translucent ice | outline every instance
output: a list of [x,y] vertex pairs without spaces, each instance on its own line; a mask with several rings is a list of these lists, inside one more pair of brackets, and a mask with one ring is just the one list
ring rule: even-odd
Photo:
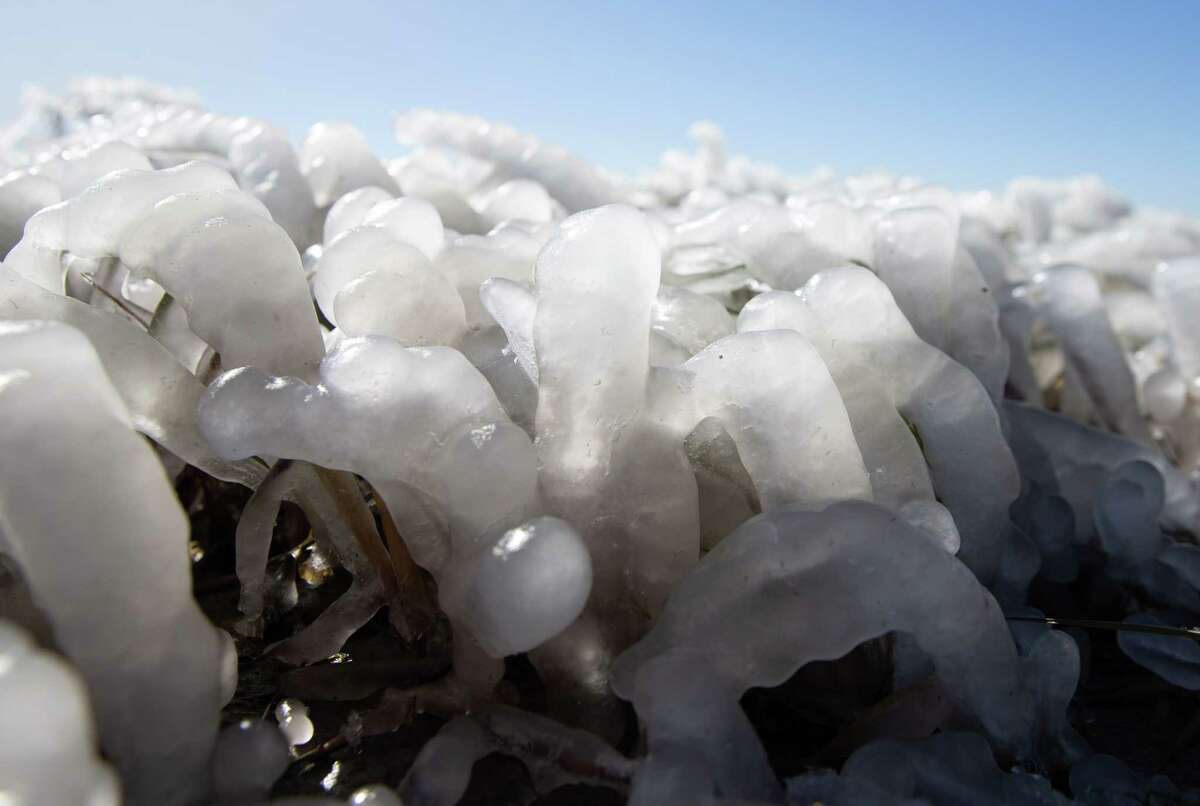
[[[415,559],[439,577],[442,606],[496,656],[526,650],[546,640],[574,620],[591,585],[591,564],[573,529],[555,521],[525,523],[538,512],[537,458],[528,436],[510,421],[484,378],[457,352],[448,348],[408,349],[388,338],[368,337],[342,339],[321,364],[318,386],[245,369],[226,373],[211,386],[201,405],[201,427],[218,453],[229,458],[260,454],[298,459],[365,475],[386,498]],[[407,518],[421,517],[420,497],[430,501],[447,527],[406,530]],[[542,568],[555,568],[559,582],[543,590],[527,587]],[[493,609],[501,604],[514,621],[508,623]]]
[[900,209],[888,214],[877,225],[872,266],[892,292],[900,309],[922,339],[936,347],[943,347],[947,342],[956,236],[953,223],[943,211],[934,207]]
[[894,301],[888,288],[867,269],[845,268],[819,273],[794,295],[779,292],[760,295],[744,308],[737,327],[744,332],[782,328],[797,330],[822,356],[842,395],[879,501],[896,505],[915,499],[931,500],[931,488],[952,513],[962,539],[961,557],[985,581],[997,568],[1008,518],[1007,506],[1020,490],[1015,462],[1001,432],[999,417],[985,390],[973,374],[918,337]]
[[6,263],[24,277],[52,291],[62,292],[63,269],[56,255],[65,252],[92,259],[115,257],[126,233],[148,215],[157,203],[175,194],[236,189],[236,184],[227,172],[210,164],[194,162],[161,171],[129,170],[108,176],[67,201],[41,210],[27,221],[22,240],[7,257]]
[[398,195],[398,188],[380,160],[375,156],[361,131],[349,123],[339,122],[322,122],[312,126],[305,139],[299,155],[299,167],[310,183],[317,207],[327,207],[349,192],[364,187],[379,187]]
[[[1029,668],[1019,659],[996,602],[961,563],[933,541],[883,509],[864,502],[845,502],[818,512],[789,508],[751,520],[713,549],[677,587],[649,635],[618,658],[613,670],[613,689],[633,703],[647,727],[650,757],[674,747],[704,766],[722,795],[776,800],[779,786],[737,700],[749,687],[779,685],[807,661],[839,658],[864,640],[891,631],[910,632],[932,662],[957,705],[976,716],[995,740],[1021,754],[1031,752],[1033,738],[1045,722],[1061,724],[1063,700],[1043,700],[1035,686],[1043,670],[1065,663],[1059,648]],[[953,620],[939,617],[947,607],[955,613]]]
[[414,110],[396,117],[395,126],[396,137],[403,142],[447,146],[496,164],[498,168],[514,177],[526,177],[536,181],[572,212],[620,200],[620,190],[610,179],[587,163],[575,157],[560,147],[544,143],[532,136],[522,133],[502,124],[491,123],[485,120],[436,110]]
[[[658,245],[642,214],[629,207],[612,205],[570,217],[539,256],[536,271],[537,304],[533,335],[538,371],[537,441],[541,488],[551,511],[582,525],[593,551],[601,596],[612,596],[616,580],[632,581],[636,596],[652,607],[665,596],[664,586],[691,564],[698,550],[694,482],[681,446],[674,435],[648,421],[649,332],[660,272]],[[650,556],[629,558],[611,533],[626,532],[625,540]]]
[[147,111],[135,116],[119,129],[120,137],[140,147],[152,156],[157,167],[165,167],[192,159],[202,159],[229,169],[242,189],[258,198],[270,211],[272,219],[285,229],[300,250],[315,241],[317,217],[311,189],[301,169],[296,151],[282,130],[263,121],[244,117],[231,117],[204,112],[187,105]]
[[[129,413],[106,376],[97,354],[82,333],[65,325],[33,322],[0,324],[1,423],[0,450],[7,456],[22,456],[21,463],[5,462],[0,470],[0,509],[4,510],[3,551],[16,559],[53,628],[56,641],[88,683],[102,746],[121,772],[130,803],[189,803],[206,790],[208,755],[216,735],[218,712],[222,705],[221,672],[226,639],[203,617],[191,596],[187,521],[153,451],[130,427]],[[113,506],[114,499],[131,505]]]
[[454,240],[437,257],[435,265],[457,288],[465,306],[468,327],[477,328],[492,324],[492,318],[480,301],[480,290],[483,283],[491,278],[499,277],[518,282],[529,282],[533,279],[535,259],[544,242],[534,234],[516,227],[506,227],[494,231],[487,235],[466,235]]
[[466,791],[474,763],[495,750],[484,731],[469,717],[457,717],[449,722],[423,747],[400,785],[400,794],[404,803],[416,806],[455,806]]
[[143,153],[125,142],[114,141],[92,146],[66,149],[55,158],[42,161],[30,168],[11,174],[0,181],[0,257],[7,253],[20,239],[26,221],[40,210],[76,195],[94,182],[115,171],[127,169],[149,169],[152,165]]
[[288,745],[295,746],[307,744],[314,737],[314,727],[308,713],[308,709],[301,701],[289,698],[283,700],[276,706],[275,715],[279,728],[286,740]]
[[[203,791],[217,710],[235,685],[233,644],[201,621],[187,594],[186,534],[162,470],[183,465],[254,487],[233,534],[244,636],[289,630],[269,652],[292,665],[324,660],[383,608],[403,639],[416,640],[434,615],[405,553],[431,572],[453,628],[452,674],[417,690],[395,691],[341,734],[347,740],[399,727],[424,708],[452,718],[405,778],[405,802],[457,802],[479,757],[497,751],[519,758],[539,796],[564,783],[608,787],[636,804],[801,803],[1062,803],[1045,780],[996,766],[1014,759],[1070,780],[1081,802],[1195,798],[1083,749],[1066,722],[1081,654],[1067,632],[999,616],[1043,617],[1026,603],[1081,584],[1115,606],[1139,603],[1129,625],[1189,624],[1200,609],[1200,409],[1192,314],[1200,239],[1196,218],[1134,207],[1096,178],[1017,179],[998,192],[959,192],[890,173],[794,175],[736,153],[714,122],[702,121],[648,173],[623,179],[510,127],[463,115],[416,110],[395,120],[408,153],[381,160],[351,124],[317,124],[299,150],[266,121],[208,113],[194,96],[134,80],[88,79],[60,95],[30,89],[21,119],[0,134],[0,330],[0,425],[4,612],[63,650],[83,672],[97,703],[103,749],[123,772],[131,802],[262,802],[294,746],[314,740],[313,720],[287,700],[276,721],[224,733],[211,762],[216,793]],[[777,781],[775,737],[760,737],[738,702],[748,687],[775,685],[809,662],[835,660],[864,641],[891,649],[895,694],[854,717],[822,756],[835,759],[900,719],[912,740],[869,742],[842,769]],[[266,626],[272,541],[283,502],[301,509],[317,553],[351,581],[314,620],[303,607]],[[1119,640],[1132,660],[1176,685],[1196,685],[1193,641],[1125,630]],[[527,652],[543,688],[545,713],[576,728],[501,706],[506,654]],[[60,786],[91,785],[96,765],[82,719],[62,742]],[[37,318],[57,321],[37,351],[13,335]],[[628,741],[641,728],[640,757],[628,760],[599,738]],[[217,502],[206,487],[189,504],[202,519]],[[398,802],[384,789],[350,802]],[[155,459],[130,426],[164,448]],[[325,790],[343,785],[328,760]]]
[[233,803],[248,803],[265,797],[270,789],[291,763],[292,759],[287,742],[282,731],[269,721],[243,720],[222,730],[217,739],[211,760],[214,794],[223,801],[227,800]]
[[383,335],[392,337],[410,346],[456,345],[466,331],[464,306],[457,290],[418,248],[398,239],[385,227],[365,225],[344,232],[327,245],[322,254],[313,283],[313,293],[325,316],[349,336]]
[[1200,256],[1165,262],[1160,265],[1154,275],[1153,289],[1167,323],[1173,348],[1173,357],[1177,368],[1189,383],[1200,376],[1200,325],[1193,314],[1200,299]]
[[118,783],[109,768],[98,758],[91,706],[79,677],[65,662],[53,654],[35,647],[18,626],[0,619],[0,713],[5,714],[0,730],[0,778],[5,799],[17,806],[51,803],[66,806],[116,806],[121,802]]
[[1073,506],[1077,523],[1090,524],[1095,487],[1076,483],[1094,468],[1111,472],[1126,462],[1143,461],[1153,466],[1162,477],[1164,484],[1164,503],[1160,517],[1163,527],[1195,532],[1200,526],[1200,502],[1193,482],[1159,452],[1142,443],[1080,424],[1061,415],[1036,407],[1007,400],[1002,408],[1011,427],[1010,436],[1014,453],[1020,458],[1023,472],[1054,489],[1061,489]]
[[[1150,669],[1160,677],[1177,686],[1195,691],[1200,689],[1200,642],[1194,636],[1158,635],[1132,631],[1120,631],[1118,635],[1118,643],[1123,652],[1140,665]],[[1180,627],[1162,614],[1147,612],[1135,614],[1124,620],[1126,624],[1156,627]]]
[[44,176],[23,172],[10,174],[0,179],[0,258],[7,254],[20,240],[26,221],[34,214],[45,207],[49,207],[61,201],[61,192],[56,183]]
[[262,476],[262,469],[250,463],[229,463],[215,456],[200,433],[195,412],[204,387],[159,344],[132,323],[72,299],[44,290],[5,268],[0,266],[0,319],[7,321],[47,320],[61,322],[76,328],[85,334],[102,361],[106,373],[128,409],[133,427],[186,461],[219,478],[241,482],[253,486]]
[[514,179],[505,182],[488,194],[481,207],[481,214],[488,225],[495,226],[508,221],[519,220],[541,223],[549,221],[554,217],[554,201],[543,186],[535,181],[527,179]]
[[375,204],[365,215],[363,223],[380,226],[388,230],[398,239],[415,247],[431,260],[435,259],[445,246],[446,236],[442,221],[436,208],[426,200],[418,198],[399,198]]
[[694,376],[693,402],[701,414],[718,418],[737,445],[740,457],[753,481],[764,511],[789,504],[803,504],[818,508],[837,500],[851,498],[872,499],[871,484],[842,398],[817,350],[798,334],[788,331],[743,332],[717,341],[689,360],[682,368]]
[[1166,775],[1158,774],[1147,779],[1135,772],[1118,758],[1103,754],[1093,754],[1071,766],[1069,781],[1071,793],[1079,802],[1088,806],[1113,806],[1126,803],[1184,803],[1195,802],[1200,796],[1200,790],[1192,789],[1181,792]]
[[241,187],[251,193],[263,203],[270,212],[272,219],[288,233],[298,249],[304,249],[314,241],[317,217],[314,202],[305,177],[301,171],[296,151],[284,133],[274,127],[254,120],[240,130],[232,139],[227,153],[231,168],[235,174]]
[[665,286],[660,288],[652,310],[652,327],[669,337],[693,355],[716,340],[734,333],[734,321],[722,304],[711,298],[682,288]]
[[1034,298],[1062,347],[1067,360],[1084,386],[1089,399],[1106,426],[1135,438],[1146,438],[1147,428],[1138,411],[1133,378],[1103,305],[1099,286],[1090,272],[1082,267],[1058,266],[1038,274],[1034,279]]
[[[1046,778],[1022,772],[1005,772],[998,766],[986,739],[976,734],[946,732],[915,742],[904,743],[890,740],[874,742],[855,752],[842,768],[841,778],[847,783],[860,783],[895,798],[911,798],[923,803],[955,802],[969,792],[968,800],[981,806],[1066,806],[1068,799],[1056,792]],[[789,781],[790,802],[801,803],[796,796],[804,792],[804,777]]]
[[470,717],[459,717],[449,721],[425,747],[399,787],[405,803],[429,806],[454,806],[467,789],[475,762],[489,754],[499,752],[515,756],[526,764],[537,792],[546,793],[564,784],[622,785],[628,780],[635,765],[601,740],[585,731],[567,728],[549,719],[505,706],[491,706]]
[[395,198],[393,193],[380,187],[368,186],[345,193],[328,209],[325,219],[323,233],[323,242],[327,244],[331,242],[339,235],[351,228],[363,224],[367,214],[377,205]]
[[191,329],[218,352],[225,367],[254,366],[268,372],[305,376],[311,375],[325,350],[296,247],[281,227],[271,221],[259,202],[247,194],[236,192],[179,194],[164,199],[123,234],[117,254],[130,271],[153,279],[185,307]]
[[530,288],[520,283],[501,277],[494,277],[485,281],[480,287],[480,299],[482,304],[504,331],[510,347],[523,371],[535,385],[538,381],[538,369],[533,343],[534,322],[537,304],[537,298]]

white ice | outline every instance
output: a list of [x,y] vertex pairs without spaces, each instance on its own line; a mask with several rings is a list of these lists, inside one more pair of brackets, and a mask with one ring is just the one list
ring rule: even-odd
[[129,414],[84,334],[63,324],[29,322],[0,324],[0,453],[22,460],[0,464],[0,508],[5,513],[0,548],[15,559],[52,627],[57,643],[88,684],[102,747],[122,774],[127,800],[133,804],[179,804],[192,802],[207,789],[207,759],[215,738],[219,711],[224,704],[221,677],[229,640],[209,623],[192,599],[187,520],[153,450],[131,427]]

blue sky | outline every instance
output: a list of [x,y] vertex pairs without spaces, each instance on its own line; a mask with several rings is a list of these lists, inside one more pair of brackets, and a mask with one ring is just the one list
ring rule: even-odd
[[262,116],[288,128],[296,139],[318,119],[349,119],[361,127],[382,154],[399,153],[390,136],[390,113],[411,106],[434,106],[499,118],[626,173],[651,165],[665,148],[682,145],[688,123],[705,116],[722,124],[733,149],[801,173],[823,163],[843,172],[883,166],[961,188],[996,188],[1017,174],[1099,173],[1138,203],[1200,213],[1200,1],[938,2],[625,2],[341,2],[33,3],[2,0],[6,33],[0,75],[0,118],[15,115],[21,86],[31,81],[54,89],[85,73],[132,74],[196,89],[214,111]]

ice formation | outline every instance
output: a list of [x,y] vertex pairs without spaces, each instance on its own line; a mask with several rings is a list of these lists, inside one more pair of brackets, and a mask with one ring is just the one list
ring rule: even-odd
[[[639,773],[638,787],[668,798],[660,776],[671,778],[680,762],[704,771],[715,795],[772,801],[779,799],[778,783],[737,701],[750,687],[779,685],[808,661],[837,659],[865,640],[894,631],[910,633],[957,704],[973,715],[998,744],[1024,756],[1032,752],[1034,736],[1046,725],[1063,725],[1065,705],[1075,687],[1078,661],[1074,644],[1049,642],[1030,662],[1021,662],[997,604],[969,571],[935,540],[877,505],[848,501],[816,512],[804,507],[786,508],[752,519],[722,541],[674,590],[670,602],[648,635],[619,658],[612,673],[614,690],[634,703],[647,730],[650,754]],[[1047,694],[1038,689],[1054,676],[1064,679]],[[950,607],[955,619],[938,619],[937,610]]]
[[822,773],[814,773],[790,779],[787,783],[789,804],[809,804],[813,802],[899,804],[960,802],[964,797],[981,806],[1007,806],[1012,803],[1033,806],[1066,806],[1070,801],[1052,788],[1048,780],[1040,776],[1022,772],[1004,772],[998,767],[986,742],[979,735],[947,732],[916,742],[904,743],[888,740],[874,742],[856,751],[847,761],[840,776]]
[[[391,791],[380,786],[351,793],[331,767],[320,795],[274,803],[458,803],[478,761],[498,752],[521,761],[538,795],[563,786],[607,786],[635,803],[1064,803],[1052,780],[1086,803],[1106,787],[1131,798],[1192,796],[1090,749],[1066,710],[1089,663],[1070,633],[1036,623],[1044,606],[1103,599],[1124,655],[1175,688],[1197,689],[1200,661],[1185,631],[1200,615],[1200,330],[1200,222],[1130,205],[1096,179],[1015,180],[1001,192],[961,193],[898,175],[796,176],[728,152],[720,129],[706,120],[692,127],[693,151],[669,151],[649,174],[622,178],[507,125],[431,109],[399,114],[394,131],[408,153],[387,159],[350,122],[318,122],[297,147],[267,121],[210,114],[191,95],[135,81],[93,80],[60,97],[31,91],[23,117],[0,135],[0,448],[0,612],[64,656],[53,661],[7,625],[0,629],[0,700],[44,706],[56,730],[0,724],[0,762],[27,802],[109,803],[119,795],[90,742],[91,721],[67,665],[84,681],[99,740],[129,804],[263,803],[300,753],[326,753],[405,726],[420,711],[448,718]],[[188,527],[167,483],[176,475],[245,485],[223,543],[235,589],[220,617],[245,659],[298,666],[271,702],[218,719],[236,680],[234,645],[201,616],[188,584]],[[848,717],[816,760],[841,769],[779,776],[779,753],[749,701],[875,650],[886,686]],[[357,657],[353,639],[372,635],[427,648],[445,639],[437,609],[450,621],[451,647],[421,680]],[[331,729],[314,701],[356,700],[396,685]],[[202,495],[189,512],[210,515]]]
[[13,623],[0,620],[0,709],[6,722],[0,737],[0,776],[4,797],[12,804],[56,803],[116,806],[120,801],[118,781],[109,768],[98,758],[91,706],[77,673],[63,660],[39,648]]
[[[31,322],[0,324],[0,407],[3,411],[0,447],[7,459],[0,474],[0,510],[3,514],[0,550],[13,558],[31,587],[35,603],[48,619],[56,644],[88,683],[101,745],[122,774],[125,791],[131,802],[188,803],[205,792],[207,760],[215,738],[219,711],[232,692],[222,675],[233,645],[201,615],[191,594],[187,549],[188,525],[156,456],[130,427],[129,415],[84,333],[59,323]],[[53,488],[38,483],[43,477],[56,479]]]
[[952,512],[962,536],[962,558],[983,581],[990,581],[999,563],[1008,504],[1019,490],[1017,468],[1002,434],[998,415],[988,403],[986,390],[974,375],[917,336],[880,278],[864,268],[846,268],[818,273],[793,295],[773,291],[755,298],[742,311],[737,325],[740,331],[795,329],[813,345],[832,372],[846,405],[878,499],[897,507],[915,500],[933,501],[935,488],[940,500]]
[[221,801],[250,803],[265,798],[272,786],[291,763],[288,740],[284,736],[284,731],[268,722],[245,720],[221,730],[211,757],[214,797]]
[[342,339],[320,365],[319,384],[311,386],[293,378],[271,377],[249,367],[232,371],[215,380],[200,407],[201,426],[220,455],[241,459],[258,454],[305,460],[320,466],[361,473],[382,493],[401,528],[416,561],[438,576],[443,609],[496,657],[531,649],[567,626],[579,613],[591,587],[591,561],[573,528],[559,519],[538,516],[537,461],[530,438],[509,420],[484,377],[458,352],[447,347],[409,348],[387,337]]

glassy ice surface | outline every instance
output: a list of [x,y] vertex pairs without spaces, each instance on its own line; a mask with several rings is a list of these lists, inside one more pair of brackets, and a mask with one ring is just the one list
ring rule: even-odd
[[[0,553],[4,615],[21,625],[0,629],[0,697],[10,704],[0,735],[1,789],[33,802],[162,804],[264,803],[296,753],[329,730],[357,742],[369,719],[331,727],[306,693],[216,732],[220,711],[237,689],[237,645],[202,618],[190,589],[187,521],[168,483],[186,467],[255,489],[231,531],[242,635],[279,627],[271,538],[284,501],[304,512],[323,563],[349,571],[351,588],[270,650],[284,664],[327,660],[379,610],[406,640],[421,597],[399,551],[432,575],[453,632],[451,674],[404,696],[406,717],[427,706],[448,718],[394,792],[379,786],[353,791],[330,765],[319,796],[278,803],[457,803],[478,760],[497,751],[519,758],[539,796],[567,783],[612,787],[637,804],[864,802],[1064,803],[1048,781],[1068,782],[1073,797],[1192,797],[1087,747],[1067,721],[1084,654],[1067,633],[1036,622],[1039,589],[1097,583],[1116,593],[1122,652],[1173,687],[1200,686],[1194,641],[1162,633],[1200,616],[1200,344],[1194,309],[1200,284],[1200,222],[1131,204],[1095,177],[1017,179],[995,192],[958,192],[898,174],[794,175],[737,153],[714,122],[701,121],[647,173],[625,178],[511,125],[446,111],[409,110],[393,119],[402,150],[378,154],[352,122],[320,121],[296,144],[268,121],[209,113],[193,95],[135,80],[88,79],[61,96],[31,91],[21,118],[0,135]],[[873,733],[840,749],[841,768],[780,779],[740,697],[889,634],[895,698],[869,708]],[[504,657],[525,653],[544,689],[545,715],[505,707]],[[638,732],[646,739],[635,759],[613,749]],[[998,757],[1050,775],[999,767]]]

